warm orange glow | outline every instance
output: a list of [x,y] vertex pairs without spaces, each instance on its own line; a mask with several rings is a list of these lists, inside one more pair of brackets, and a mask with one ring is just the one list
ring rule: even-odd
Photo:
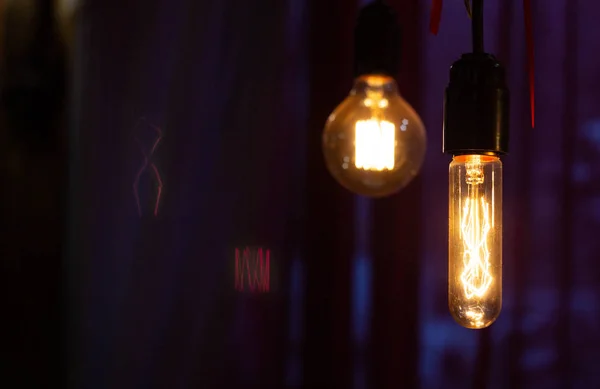
[[381,86],[394,81],[392,77],[387,76],[383,75],[366,75],[359,77],[359,80],[363,80],[367,82],[369,85],[374,86]]
[[486,293],[493,279],[489,271],[489,259],[490,253],[487,244],[487,236],[490,230],[489,215],[489,204],[482,198],[468,198],[465,202],[461,226],[464,248],[464,268],[461,277],[466,298],[470,299],[474,297],[483,297]]
[[501,266],[502,255],[501,238],[501,163],[498,157],[477,155],[454,156],[450,169],[449,260],[449,307],[456,321],[467,328],[483,328],[489,326],[497,317],[501,308],[502,271]]
[[493,162],[498,160],[498,157],[494,156],[486,155],[458,155],[453,157],[453,160],[458,163],[464,163],[476,161],[478,163],[488,163]]
[[[394,124],[386,120],[382,120],[383,112],[388,106],[389,102],[380,90],[372,90],[366,92],[366,97],[363,101],[364,106],[371,109],[371,118],[367,120],[360,120],[355,123],[355,168],[370,171],[375,171],[392,170],[395,166],[396,128]],[[383,76],[368,76],[369,82],[383,82],[387,79]]]
[[375,171],[393,170],[395,162],[395,125],[387,121],[379,121],[375,119],[366,120],[358,121],[355,128],[355,166],[359,169]]
[[420,119],[409,104],[399,95],[396,83],[391,77],[380,75],[369,75],[357,79],[349,95],[329,116],[323,133],[322,144],[325,161],[328,169],[337,182],[350,191],[360,195],[377,198],[388,196],[404,188],[418,173],[425,155],[426,139],[424,128]]

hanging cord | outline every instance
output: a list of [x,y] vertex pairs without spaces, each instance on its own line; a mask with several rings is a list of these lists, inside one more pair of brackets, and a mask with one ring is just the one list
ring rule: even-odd
[[[483,0],[472,0],[471,6],[466,9],[470,13],[471,17],[472,35],[473,53],[484,53],[484,42],[483,19]],[[468,0],[465,2],[468,3]]]
[[[432,2],[430,14],[430,25],[429,23],[430,32],[434,35],[438,34],[443,4],[443,0],[433,0]],[[464,0],[467,2],[470,0]]]
[[535,126],[535,78],[534,71],[535,67],[534,62],[534,48],[533,33],[531,4],[531,0],[524,0],[523,4],[526,35],[526,39],[528,62],[528,69],[530,93],[531,124],[533,129]]

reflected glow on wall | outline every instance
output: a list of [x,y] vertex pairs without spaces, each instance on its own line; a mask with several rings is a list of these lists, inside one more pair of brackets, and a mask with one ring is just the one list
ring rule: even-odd
[[141,118],[134,128],[140,133],[135,136],[135,141],[138,145],[141,153],[143,157],[143,161],[136,175],[133,185],[133,190],[139,216],[141,217],[143,213],[142,208],[142,203],[140,199],[140,180],[143,174],[149,174],[155,182],[156,186],[156,192],[154,201],[152,203],[152,214],[157,217],[163,188],[163,180],[152,158],[162,139],[163,133],[160,128],[149,123],[145,118]]
[[271,251],[268,249],[247,247],[242,250],[237,248],[235,250],[235,290],[242,292],[265,293],[270,291],[270,259]]

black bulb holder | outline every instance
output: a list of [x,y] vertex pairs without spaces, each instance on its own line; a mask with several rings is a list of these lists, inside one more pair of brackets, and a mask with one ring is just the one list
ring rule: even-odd
[[509,92],[506,85],[504,69],[493,55],[484,53],[463,54],[461,58],[453,64],[450,70],[450,82],[445,91],[443,129],[443,152],[455,155],[475,154],[490,155],[500,155],[508,153],[509,133]]
[[382,1],[374,1],[361,9],[354,32],[354,42],[355,56],[354,69],[355,77],[372,74],[386,75],[392,77],[396,76],[400,62],[401,30],[394,10]]

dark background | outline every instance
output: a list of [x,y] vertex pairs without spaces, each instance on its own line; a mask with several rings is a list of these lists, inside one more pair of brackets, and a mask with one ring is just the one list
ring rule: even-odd
[[[329,113],[343,100],[352,86],[352,29],[361,2],[346,0],[99,0],[52,2],[48,0],[0,1],[1,110],[0,123],[1,383],[2,388],[269,388],[538,389],[600,387],[600,162],[600,3],[593,0],[533,0],[536,67],[536,127],[531,130],[522,1],[486,0],[486,47],[507,66],[512,99],[511,152],[504,160],[504,309],[500,318],[491,328],[475,332],[455,325],[447,310],[447,173],[449,158],[441,153],[442,98],[450,64],[470,48],[470,29],[463,1],[445,1],[439,36],[428,34],[429,0],[388,0],[398,12],[405,33],[399,84],[402,95],[418,110],[428,130],[428,154],[420,175],[404,192],[377,202],[351,195],[336,184],[325,169],[320,147],[322,127]],[[253,245],[271,250],[271,288],[268,294],[234,290],[234,249]],[[148,169],[140,177],[140,215],[132,185],[159,128],[162,139],[150,158],[164,182],[158,211],[154,216],[155,180]]]

